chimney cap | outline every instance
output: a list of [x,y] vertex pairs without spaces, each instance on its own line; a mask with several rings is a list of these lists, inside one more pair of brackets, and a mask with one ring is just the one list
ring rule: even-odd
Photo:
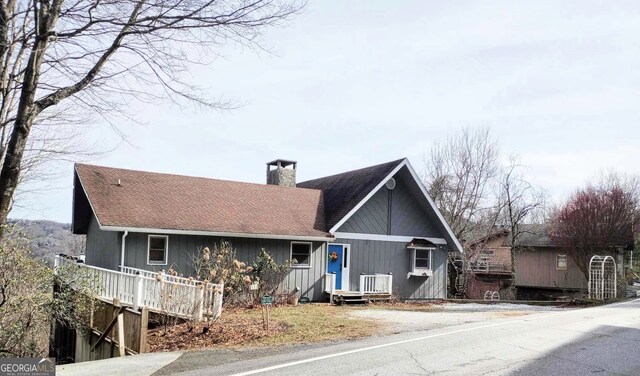
[[292,165],[293,165],[294,169],[296,167],[297,161],[281,159],[276,159],[276,160],[269,162],[267,162],[267,166],[273,166],[286,167]]

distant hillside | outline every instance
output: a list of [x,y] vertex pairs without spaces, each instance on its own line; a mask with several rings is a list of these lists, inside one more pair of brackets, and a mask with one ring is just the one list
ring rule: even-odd
[[11,222],[19,232],[29,239],[31,251],[35,257],[44,259],[51,263],[55,254],[63,253],[71,255],[78,255],[85,252],[85,235],[73,235],[71,231],[71,225],[47,220],[11,220]]

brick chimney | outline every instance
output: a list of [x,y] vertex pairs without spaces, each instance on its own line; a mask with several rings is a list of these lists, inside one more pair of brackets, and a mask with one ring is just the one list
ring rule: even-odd
[[291,187],[296,187],[296,168],[297,162],[288,160],[278,159],[267,163],[267,184]]

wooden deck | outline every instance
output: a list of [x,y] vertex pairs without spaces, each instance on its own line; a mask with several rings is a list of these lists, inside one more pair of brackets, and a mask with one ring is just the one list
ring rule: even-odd
[[222,309],[222,297],[223,285],[214,284],[166,274],[162,272],[156,273],[128,267],[122,267],[122,271],[115,271],[75,262],[67,257],[58,254],[55,258],[55,271],[59,268],[73,265],[81,270],[91,278],[97,298],[109,303],[118,298],[121,305],[131,307],[135,310],[141,307],[146,307],[151,311],[176,317],[193,318],[200,320],[207,316],[216,318],[220,316]]
[[[391,301],[391,294],[387,293],[363,293],[358,291],[336,290],[333,296],[334,301],[337,305],[348,304],[368,304],[369,302],[382,301]],[[327,292],[328,297],[331,294]]]
[[330,302],[338,304],[367,304],[372,301],[377,301],[390,300],[392,293],[392,274],[377,274],[367,275],[363,274],[359,276],[359,290],[355,291],[349,290],[336,289],[336,275],[328,272],[325,276],[325,292],[328,296]]

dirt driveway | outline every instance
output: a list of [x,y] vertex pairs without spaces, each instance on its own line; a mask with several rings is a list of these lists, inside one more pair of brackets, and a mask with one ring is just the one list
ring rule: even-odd
[[467,323],[479,322],[499,318],[521,316],[536,313],[567,310],[569,308],[562,308],[546,306],[535,306],[523,304],[515,304],[501,303],[497,304],[455,303],[446,303],[434,305],[422,305],[402,304],[397,307],[389,306],[378,307],[374,306],[364,309],[350,311],[349,315],[355,318],[367,318],[386,323],[384,332],[397,333],[406,331],[427,330],[440,328]]

